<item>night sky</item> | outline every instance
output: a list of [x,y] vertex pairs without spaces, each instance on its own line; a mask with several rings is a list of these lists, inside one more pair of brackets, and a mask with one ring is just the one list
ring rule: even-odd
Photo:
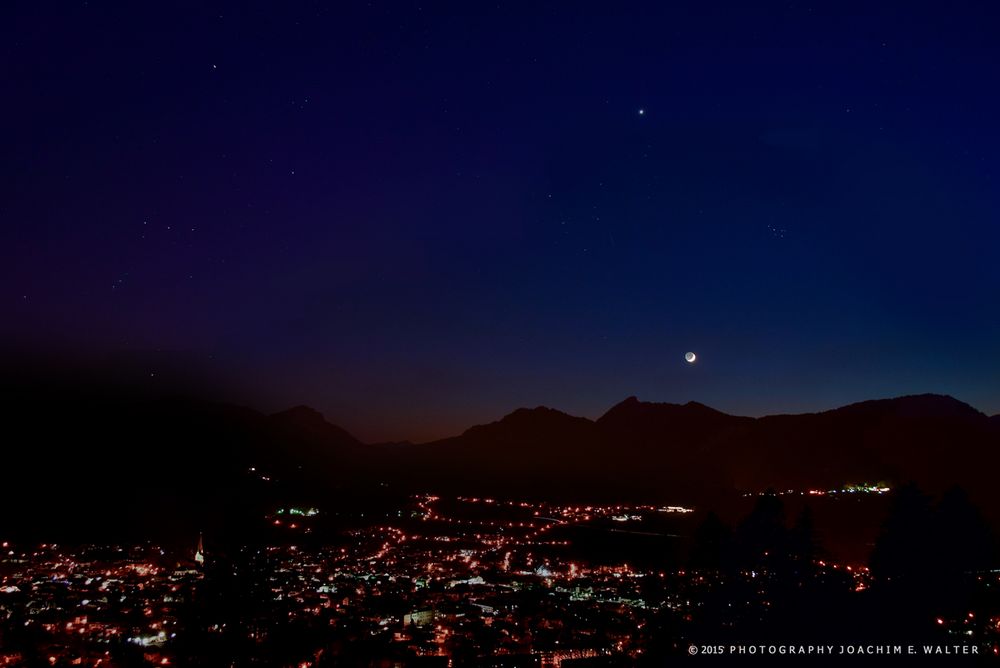
[[949,393],[988,413],[1000,412],[1000,10],[990,3],[528,3],[114,3],[5,3],[0,28],[0,114],[3,124],[0,194],[0,336],[7,350],[147,359],[154,375],[160,350],[213,368],[267,410],[309,403],[364,439],[430,439],[497,418],[516,407],[543,404],[592,418],[630,394],[654,401],[697,401],[743,415],[823,409],[858,400],[918,392]]

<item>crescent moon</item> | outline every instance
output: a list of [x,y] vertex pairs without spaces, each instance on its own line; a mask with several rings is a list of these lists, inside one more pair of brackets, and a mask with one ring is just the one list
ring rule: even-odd
[[693,352],[687,352],[684,356],[685,360],[690,364],[693,364],[697,359],[697,355]]

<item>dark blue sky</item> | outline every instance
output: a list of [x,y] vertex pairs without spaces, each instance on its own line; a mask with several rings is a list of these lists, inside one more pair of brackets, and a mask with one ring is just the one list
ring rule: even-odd
[[[523,405],[545,404],[592,417],[629,394],[662,401],[698,400],[730,412],[749,414],[820,409],[867,398],[928,391],[950,393],[989,413],[1000,412],[1000,133],[1000,10],[988,3],[492,3],[90,3],[7,4],[0,22],[2,150],[0,333],[8,346],[115,357],[171,350],[216,367],[265,409],[306,402],[366,439],[425,438],[450,434]],[[687,349],[700,354],[693,367],[682,361]]]

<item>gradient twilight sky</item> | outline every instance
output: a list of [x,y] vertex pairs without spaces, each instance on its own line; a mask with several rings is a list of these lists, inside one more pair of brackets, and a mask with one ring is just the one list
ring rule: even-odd
[[990,3],[455,2],[120,3],[6,3],[0,23],[0,113],[4,132],[0,210],[0,335],[7,346],[113,356],[172,350],[216,366],[266,410],[307,403],[364,439],[429,439],[497,418],[517,406],[545,404],[592,418],[629,394],[656,401],[697,401],[743,415],[822,409],[857,400],[926,391],[951,394],[990,414],[1000,410],[1000,9]]

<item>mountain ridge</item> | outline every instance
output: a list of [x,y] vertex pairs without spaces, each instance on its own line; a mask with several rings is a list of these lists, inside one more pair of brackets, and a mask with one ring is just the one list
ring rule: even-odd
[[821,412],[750,417],[729,415],[697,402],[670,405],[628,397],[594,420],[543,406],[517,409],[491,423],[475,425],[455,436],[424,443],[366,444],[309,407],[299,406],[271,414],[220,402],[73,388],[65,391],[20,392],[0,406],[0,421],[18,440],[9,450],[7,466],[19,472],[0,489],[0,529],[23,530],[60,523],[71,531],[93,531],[95,517],[107,518],[114,527],[182,526],[186,532],[214,525],[219,532],[251,525],[280,504],[308,502],[323,507],[343,507],[373,489],[392,489],[394,494],[438,492],[588,500],[640,499],[711,506],[717,499],[768,488],[827,489],[849,483],[916,481],[932,491],[959,482],[1000,509],[991,474],[1000,466],[1000,422],[947,395],[916,395],[860,402]]
[[1000,414],[989,416],[970,405],[948,394],[920,393],[863,400],[826,409],[796,413],[770,413],[758,416],[748,416],[728,413],[694,400],[682,403],[643,401],[635,395],[631,395],[610,407],[596,419],[572,414],[557,408],[541,405],[532,408],[524,407],[516,408],[494,421],[470,426],[459,434],[426,441],[397,441],[393,443],[423,445],[447,441],[477,429],[516,420],[527,414],[559,415],[598,424],[619,410],[633,410],[638,407],[644,410],[655,409],[668,409],[672,411],[696,411],[721,417],[755,421],[783,417],[813,416],[844,412],[861,411],[871,407],[904,405],[911,408],[918,405],[926,407],[939,406],[951,406],[958,409],[958,413],[984,418],[1000,423]]

